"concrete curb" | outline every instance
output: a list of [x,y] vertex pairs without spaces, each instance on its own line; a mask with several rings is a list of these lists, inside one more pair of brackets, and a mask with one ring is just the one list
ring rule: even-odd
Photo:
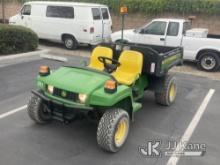
[[47,53],[50,51],[46,49],[43,50],[40,50],[32,52],[24,53],[17,54],[11,55],[0,56],[0,61],[9,60],[20,58],[28,57],[40,55],[46,53]]

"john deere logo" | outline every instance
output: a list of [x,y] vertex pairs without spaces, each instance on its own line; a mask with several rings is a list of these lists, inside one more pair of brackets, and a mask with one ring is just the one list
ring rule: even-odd
[[66,97],[67,95],[66,91],[62,91],[61,94],[62,97]]

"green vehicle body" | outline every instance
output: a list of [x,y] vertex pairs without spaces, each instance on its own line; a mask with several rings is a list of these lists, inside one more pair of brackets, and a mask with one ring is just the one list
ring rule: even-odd
[[[50,71],[49,67],[45,66],[40,67],[39,74],[37,78],[37,90],[32,91],[33,94],[30,99],[28,104],[27,111],[31,119],[38,124],[43,124],[47,123],[51,120],[57,120],[66,123],[79,119],[86,118],[91,121],[98,123],[97,130],[97,142],[99,146],[106,151],[111,152],[117,152],[122,147],[126,140],[130,126],[130,121],[134,121],[134,114],[143,107],[140,101],[144,96],[145,90],[153,91],[155,95],[155,100],[157,104],[168,106],[172,104],[175,100],[177,91],[177,86],[175,77],[167,72],[174,66],[182,64],[183,49],[179,47],[177,48],[135,44],[130,43],[128,44],[114,44],[102,45],[97,49],[107,49],[112,52],[113,57],[107,59],[113,62],[110,64],[99,59],[104,58],[102,52],[97,56],[92,55],[91,59],[99,60],[103,65],[104,70],[99,70],[97,66],[93,67],[87,66],[63,66],[55,70]],[[130,75],[135,76],[130,79]],[[133,71],[135,73],[129,73]]]
[[[114,78],[108,74],[102,73],[93,69],[77,67],[62,67],[57,70],[52,72],[49,76],[38,76],[37,81],[37,85],[43,96],[47,98],[46,100],[48,100],[56,104],[61,105],[69,108],[76,109],[81,112],[87,112],[90,110],[99,110],[104,111],[112,107],[116,106],[127,110],[132,117],[133,112],[137,111],[141,108],[141,104],[134,102],[138,99],[142,97],[144,93],[144,89],[148,87],[148,81],[147,76],[141,76],[133,88],[138,88],[138,94],[135,98],[133,96],[131,87],[124,85],[118,85],[116,93],[106,93],[104,89],[105,81],[109,80]],[[55,96],[51,94],[47,91],[47,86],[49,85],[53,86],[61,90],[65,93],[72,92],[76,93],[76,95],[81,94],[86,94],[87,98],[85,102],[81,104],[79,100],[74,100],[66,99],[64,93],[64,96]]]
[[[74,113],[78,112],[87,113],[90,111],[98,111],[102,113],[107,110],[113,107],[117,107],[126,110],[129,114],[131,119],[135,119],[133,113],[141,109],[142,105],[143,104],[136,102],[143,97],[145,90],[151,90],[160,91],[160,86],[159,82],[163,80],[168,70],[173,66],[182,63],[182,48],[171,48],[173,49],[162,56],[167,58],[156,59],[159,63],[159,71],[155,71],[155,74],[150,74],[143,69],[143,72],[132,86],[127,86],[121,84],[117,86],[117,91],[113,93],[107,93],[104,89],[105,84],[107,80],[115,80],[114,77],[107,73],[96,70],[86,67],[82,67],[64,66],[54,71],[52,71],[50,75],[46,76],[38,76],[37,81],[38,91],[33,91],[34,94],[42,98],[48,105],[55,104],[69,109],[67,115],[71,113],[72,109]],[[58,95],[50,94],[47,90],[48,85],[52,86],[59,90],[60,94]],[[82,103],[78,100],[78,94],[83,94],[87,96],[86,101]],[[68,93],[74,94],[75,99],[68,99]],[[157,57],[161,58],[161,54],[157,53]],[[62,115],[63,120],[67,120],[66,119],[65,115]],[[149,46],[143,50],[145,51],[148,50]]]

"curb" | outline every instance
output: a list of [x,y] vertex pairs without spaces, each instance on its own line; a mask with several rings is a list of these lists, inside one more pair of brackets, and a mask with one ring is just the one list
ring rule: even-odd
[[0,61],[6,60],[10,60],[20,58],[28,57],[40,55],[46,53],[47,53],[50,51],[46,49],[44,50],[40,50],[32,52],[24,53],[17,54],[11,55],[0,56]]

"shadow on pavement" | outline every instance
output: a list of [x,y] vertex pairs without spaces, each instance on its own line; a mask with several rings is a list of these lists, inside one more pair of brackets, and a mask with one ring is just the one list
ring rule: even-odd
[[[39,45],[40,44],[44,46],[50,47],[54,47],[62,49],[67,50],[63,44],[61,43],[54,42],[47,40],[40,39],[39,41]],[[89,51],[93,49],[93,47],[89,45],[85,44],[81,44],[78,49],[79,50],[88,50]],[[70,50],[68,51],[72,51],[74,50]]]

